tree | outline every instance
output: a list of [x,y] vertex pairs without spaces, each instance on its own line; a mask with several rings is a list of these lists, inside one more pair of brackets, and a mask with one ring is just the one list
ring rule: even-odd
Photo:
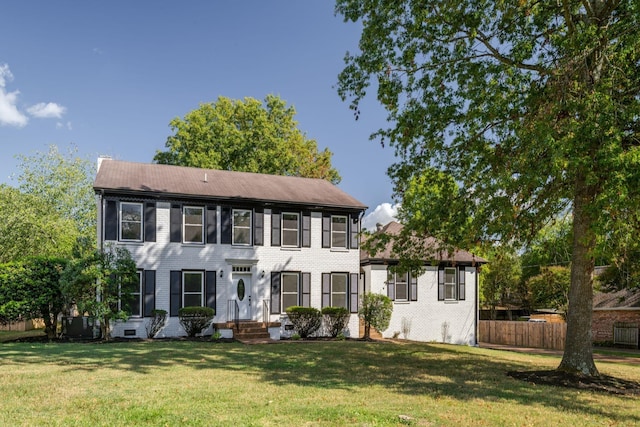
[[24,319],[31,319],[42,318],[45,325],[45,332],[50,339],[57,337],[57,320],[64,307],[64,301],[59,280],[66,263],[64,259],[39,257],[20,261],[16,261],[0,265],[0,322],[9,322]]
[[372,326],[379,331],[383,331],[388,328],[393,309],[393,305],[391,299],[385,295],[369,292],[362,295],[362,303],[358,312],[358,316],[364,321],[364,334],[363,338],[366,340],[370,340],[370,331]]
[[17,189],[4,185],[0,185],[0,249],[0,263],[6,263],[36,256],[53,256],[66,258],[70,256],[75,242],[79,236],[77,228],[72,220],[63,217],[49,204],[36,195],[22,193]]
[[76,234],[95,243],[96,237],[96,209],[95,194],[93,190],[93,179],[95,170],[92,163],[87,160],[77,157],[77,148],[73,145],[66,154],[60,152],[57,146],[50,144],[48,152],[37,152],[31,156],[19,155],[21,173],[17,177],[20,192],[36,197],[40,202],[53,209],[59,217],[74,224],[74,228],[68,230],[71,234]]
[[516,305],[521,306],[525,303],[526,294],[520,285],[521,268],[519,258],[515,252],[506,248],[496,248],[493,254],[489,257],[489,263],[482,266],[482,275],[480,289],[482,304],[489,307],[492,319],[496,319],[496,314],[495,310],[496,306]]
[[570,218],[565,217],[554,221],[541,229],[528,243],[527,246],[521,256],[522,266],[522,280],[525,282],[531,277],[539,275],[545,267],[558,266],[563,266],[568,267],[571,261],[573,236],[572,233],[572,223]]
[[331,152],[327,149],[318,152],[316,140],[306,138],[305,134],[297,128],[297,123],[294,119],[296,112],[293,106],[287,106],[285,101],[274,95],[267,95],[263,103],[256,99],[248,97],[243,100],[234,100],[220,96],[215,103],[202,103],[199,108],[188,113],[183,119],[175,118],[169,123],[175,134],[167,138],[166,145],[167,151],[157,151],[154,157],[156,163],[205,168],[229,170],[325,179],[335,184],[341,180],[339,174],[331,165]]
[[[455,182],[458,191],[441,191],[445,206],[438,209],[409,209],[404,205],[400,216],[406,228],[420,235],[433,234],[464,247],[479,241],[526,242],[540,229],[562,213],[572,214],[573,238],[567,338],[559,370],[591,376],[598,375],[591,349],[592,281],[597,235],[603,235],[638,209],[640,183],[639,129],[640,107],[640,4],[634,0],[487,1],[473,0],[423,2],[387,0],[337,0],[337,10],[347,21],[359,21],[363,27],[358,53],[345,55],[346,66],[339,76],[338,93],[345,99],[349,98],[354,113],[374,82],[378,101],[387,109],[389,128],[376,131],[371,137],[393,147],[399,160],[389,171],[399,198],[417,177],[437,171]],[[446,215],[446,207],[461,209],[464,215]]]
[[556,266],[542,268],[539,274],[528,279],[526,283],[529,290],[532,307],[538,309],[543,308],[559,310],[566,319],[568,308],[568,295],[570,284],[570,269],[566,267]]
[[132,291],[140,284],[135,262],[126,248],[120,247],[107,247],[103,250],[93,250],[85,246],[77,248],[76,257],[70,261],[61,278],[61,285],[63,292],[69,303],[75,304],[81,314],[87,313],[99,321],[103,339],[110,339],[110,322],[120,319],[126,320],[129,314],[127,308],[132,300]]

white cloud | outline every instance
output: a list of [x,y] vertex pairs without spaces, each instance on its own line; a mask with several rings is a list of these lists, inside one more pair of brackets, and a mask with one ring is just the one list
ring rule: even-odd
[[28,113],[37,118],[61,118],[64,114],[66,112],[66,108],[60,105],[51,102],[47,103],[42,102],[28,108],[27,111]]
[[6,83],[13,80],[13,76],[7,64],[2,64],[0,67],[0,126],[11,126],[22,127],[26,125],[29,119],[17,109],[17,97],[20,91],[8,92],[5,91]]
[[362,223],[362,228],[371,231],[375,231],[377,223],[384,225],[392,221],[395,221],[398,213],[399,204],[393,205],[389,203],[382,203],[376,207],[373,211],[364,216]]
[[72,130],[72,124],[69,120],[66,124],[61,122],[57,122],[56,124],[56,128],[58,129],[62,129],[66,128],[68,130]]

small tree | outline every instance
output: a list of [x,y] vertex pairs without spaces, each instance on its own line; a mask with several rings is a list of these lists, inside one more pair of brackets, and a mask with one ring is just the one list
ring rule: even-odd
[[155,309],[151,313],[152,316],[149,320],[146,326],[147,338],[155,338],[159,331],[166,325],[167,310]]
[[542,268],[541,273],[528,279],[527,284],[530,294],[530,300],[533,308],[542,308],[555,309],[561,312],[565,319],[568,313],[570,280],[571,272],[569,268],[555,266]]
[[360,319],[364,321],[365,330],[363,339],[370,340],[370,331],[372,326],[379,331],[383,331],[388,328],[393,309],[392,300],[385,295],[369,292],[363,295],[361,307],[358,313]]
[[311,307],[291,306],[286,309],[286,312],[297,334],[299,334],[301,338],[306,338],[312,335],[321,327],[322,321],[322,315],[319,309]]
[[61,278],[62,289],[69,303],[76,305],[81,314],[87,313],[99,321],[103,339],[110,339],[110,321],[119,319],[126,320],[130,314],[125,311],[132,299],[131,292],[139,283],[136,265],[132,258],[130,253],[126,248],[109,246],[102,250],[89,250],[85,247],[76,247],[76,258],[69,263]]
[[189,337],[194,337],[209,327],[214,317],[215,313],[214,308],[193,306],[191,307],[184,307],[179,309],[178,313],[179,321],[182,326]]
[[324,307],[321,312],[323,316],[326,330],[329,335],[334,338],[343,332],[350,318],[350,314],[348,310],[344,307]]

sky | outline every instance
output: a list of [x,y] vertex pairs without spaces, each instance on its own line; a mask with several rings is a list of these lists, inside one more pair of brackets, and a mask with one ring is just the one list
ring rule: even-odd
[[63,153],[77,147],[79,157],[94,160],[102,154],[124,161],[151,163],[157,150],[164,150],[167,137],[171,135],[170,121],[222,96],[237,99],[248,97],[263,100],[267,94],[275,94],[295,107],[298,126],[308,137],[317,141],[320,150],[327,148],[333,153],[332,164],[343,177],[339,187],[369,207],[363,225],[368,229],[391,220],[397,209],[392,197],[392,185],[385,171],[394,161],[393,150],[369,139],[369,135],[386,125],[386,114],[372,96],[362,104],[358,121],[336,92],[337,76],[344,66],[344,53],[357,51],[361,27],[334,14],[334,3],[330,1],[170,1],[11,1],[3,2],[3,15],[0,36],[0,184],[17,185],[15,176],[19,171],[19,155],[32,156],[55,144]]

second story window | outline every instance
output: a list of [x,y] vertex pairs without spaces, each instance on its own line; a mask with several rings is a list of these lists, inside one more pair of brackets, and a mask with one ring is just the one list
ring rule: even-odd
[[197,207],[185,206],[183,211],[184,243],[197,243],[201,244],[204,243],[204,207]]
[[141,203],[128,203],[122,202],[120,205],[120,240],[125,241],[142,241],[142,236],[143,228],[142,226],[143,210]]
[[233,215],[232,244],[237,245],[251,245],[251,232],[252,228],[251,221],[252,217],[251,210],[233,209]]
[[282,247],[299,247],[299,219],[300,217],[298,213],[282,213]]
[[331,216],[331,248],[347,248],[347,216]]

